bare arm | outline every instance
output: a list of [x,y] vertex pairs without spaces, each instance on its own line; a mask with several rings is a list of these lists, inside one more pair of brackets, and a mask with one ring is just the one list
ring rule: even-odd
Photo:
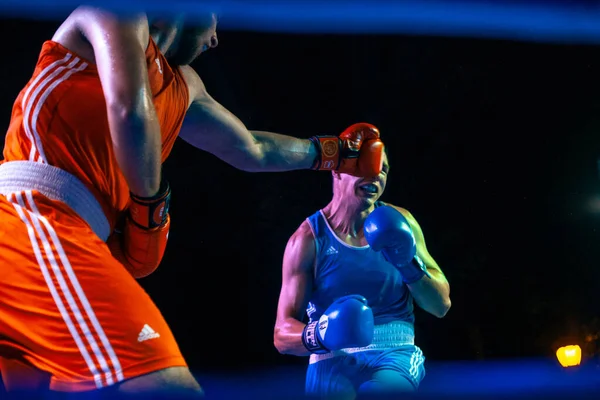
[[151,197],[159,190],[161,169],[161,134],[150,88],[145,56],[145,52],[149,39],[148,21],[144,15],[137,15],[126,18],[117,16],[109,12],[89,7],[81,7],[76,11],[79,27],[82,33],[92,45],[100,79],[106,100],[108,120],[116,158],[120,168],[132,192],[141,197]]
[[278,305],[274,334],[274,345],[280,353],[301,356],[311,355],[303,344],[302,335],[305,325],[302,320],[312,288],[315,258],[316,254],[314,238],[308,222],[304,221],[288,241],[284,254],[282,270],[282,283]]
[[187,142],[196,147],[211,153],[236,168],[250,172],[273,172],[303,169],[310,169],[317,155],[316,149],[308,139],[301,139],[275,133],[259,131],[249,131],[243,123],[234,115],[210,96],[200,78],[192,68],[187,66],[181,68],[190,90],[190,105],[179,136]]
[[422,309],[435,316],[441,318],[445,316],[451,306],[450,296],[449,298],[450,287],[448,282],[440,267],[428,251],[425,242],[424,236],[420,226],[412,214],[405,209],[393,206],[403,214],[408,221],[415,237],[417,246],[417,254],[426,266],[431,278],[425,276],[418,281],[409,285],[408,286],[415,301]]

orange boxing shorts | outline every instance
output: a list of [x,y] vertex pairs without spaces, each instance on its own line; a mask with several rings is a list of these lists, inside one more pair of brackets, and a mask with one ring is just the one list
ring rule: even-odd
[[76,392],[111,386],[121,381],[169,367],[187,366],[169,327],[158,309],[144,290],[117,260],[113,258],[105,242],[109,234],[109,225],[98,202],[82,183],[70,174],[49,165],[26,161],[13,161],[0,164],[0,352],[2,374],[9,383],[12,374],[32,367],[49,375],[49,390]]

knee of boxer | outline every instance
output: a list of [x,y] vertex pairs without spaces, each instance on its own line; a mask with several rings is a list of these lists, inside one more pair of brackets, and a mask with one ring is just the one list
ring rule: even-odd
[[19,360],[11,359],[0,357],[0,371],[5,391],[9,393],[42,393],[48,391],[50,387],[50,374],[44,371],[38,369]]
[[416,392],[417,390],[413,382],[412,382],[407,378],[400,375],[392,376],[392,379],[386,380],[381,380],[376,378],[365,381],[359,386],[357,400],[367,399],[379,399],[396,398],[402,394]]
[[124,399],[149,399],[157,400],[168,399],[181,400],[204,399],[205,395],[203,390],[189,369],[189,368],[181,366],[182,367],[170,367],[147,374],[129,379],[116,386],[111,394],[111,398]]

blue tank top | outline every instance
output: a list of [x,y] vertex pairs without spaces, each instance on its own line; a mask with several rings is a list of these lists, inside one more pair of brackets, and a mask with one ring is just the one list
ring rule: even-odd
[[[413,299],[398,270],[379,253],[373,250],[368,246],[358,247],[347,244],[337,237],[321,210],[306,218],[314,234],[316,246],[316,268],[313,288],[306,312],[311,322],[319,319],[326,309],[337,299],[346,295],[357,294],[364,296],[367,300],[374,313],[375,325],[383,324],[393,321],[404,321],[414,323],[413,304]],[[376,206],[382,205],[378,202]]]

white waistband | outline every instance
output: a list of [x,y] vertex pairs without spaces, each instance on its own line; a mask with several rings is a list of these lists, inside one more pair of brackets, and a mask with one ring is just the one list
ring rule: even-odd
[[0,164],[0,194],[5,195],[15,192],[34,190],[53,200],[61,201],[67,205],[83,219],[84,219],[100,239],[106,241],[110,233],[110,225],[98,201],[79,179],[67,172],[51,165],[27,161],[11,161]]
[[309,363],[311,364],[338,356],[373,350],[386,350],[408,345],[414,345],[414,324],[403,321],[394,321],[389,323],[375,326],[373,340],[370,345],[363,347],[347,348],[323,354],[311,354],[309,358]]

